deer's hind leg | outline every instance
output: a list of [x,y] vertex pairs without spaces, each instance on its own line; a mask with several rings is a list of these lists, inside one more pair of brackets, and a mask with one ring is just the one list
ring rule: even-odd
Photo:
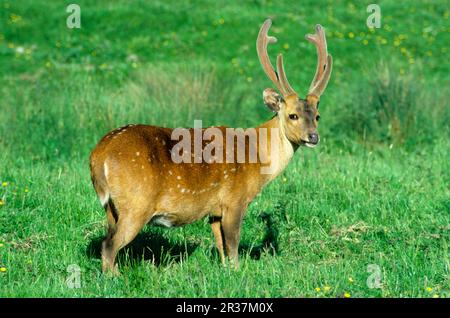
[[114,213],[111,213],[112,219],[108,213],[108,220],[109,226],[108,233],[102,245],[102,272],[109,272],[115,275],[119,274],[118,266],[115,262],[118,251],[124,247],[132,241],[147,222],[147,219],[140,217],[144,214],[138,213],[141,211],[130,211],[127,213],[122,213],[126,211],[120,212],[118,219],[114,219]]
[[110,199],[106,205],[105,204],[106,215],[107,213],[108,232],[107,237],[108,237],[113,235],[116,229],[116,224],[118,220],[118,215],[113,203],[112,202]]

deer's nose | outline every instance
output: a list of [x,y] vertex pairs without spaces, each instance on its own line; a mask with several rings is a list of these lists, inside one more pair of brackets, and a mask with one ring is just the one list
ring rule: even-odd
[[317,133],[310,133],[308,136],[308,142],[312,144],[317,144],[319,140],[319,137]]

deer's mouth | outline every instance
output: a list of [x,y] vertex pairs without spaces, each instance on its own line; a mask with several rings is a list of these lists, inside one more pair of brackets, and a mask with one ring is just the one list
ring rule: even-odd
[[301,144],[307,147],[312,148],[316,147],[318,144],[318,142],[314,143],[303,140],[301,140]]

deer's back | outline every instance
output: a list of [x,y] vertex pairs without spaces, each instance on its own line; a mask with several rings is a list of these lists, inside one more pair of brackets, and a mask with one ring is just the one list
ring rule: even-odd
[[[172,129],[145,125],[129,125],[115,130],[105,135],[93,151],[91,155],[91,172],[94,183],[103,184],[116,205],[122,205],[125,209],[131,205],[145,206],[144,210],[166,215],[175,226],[190,223],[208,214],[220,213],[221,207],[236,204],[242,204],[251,200],[256,193],[259,185],[252,183],[252,179],[245,175],[251,174],[253,169],[258,169],[235,163],[209,163],[205,162],[195,163],[193,156],[191,163],[174,163],[171,157],[171,150],[178,140],[171,140]],[[219,128],[225,131],[225,126]]]

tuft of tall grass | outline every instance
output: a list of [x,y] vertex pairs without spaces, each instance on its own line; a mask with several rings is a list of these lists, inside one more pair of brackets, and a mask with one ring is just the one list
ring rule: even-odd
[[[213,66],[207,65],[161,64],[157,66],[150,66],[136,73],[132,80],[125,84],[119,97],[118,102],[124,105],[124,109],[133,109],[135,120],[146,124],[170,127],[192,127],[195,120],[202,120],[204,125],[212,125],[223,124],[224,120],[232,123],[230,109],[234,109],[240,105],[243,96],[236,91],[236,87],[228,78],[219,76]],[[125,118],[130,116],[117,110],[115,116]]]
[[373,69],[359,82],[354,85],[351,92],[344,100],[344,111],[339,114],[333,130],[351,136],[356,135],[358,139],[366,144],[380,144],[388,146],[403,146],[411,150],[421,145],[432,144],[437,140],[448,134],[448,128],[446,124],[449,118],[449,113],[445,106],[445,93],[436,88],[432,89],[418,81],[418,77],[413,74],[405,75],[400,75],[397,69],[389,64],[383,64]]

